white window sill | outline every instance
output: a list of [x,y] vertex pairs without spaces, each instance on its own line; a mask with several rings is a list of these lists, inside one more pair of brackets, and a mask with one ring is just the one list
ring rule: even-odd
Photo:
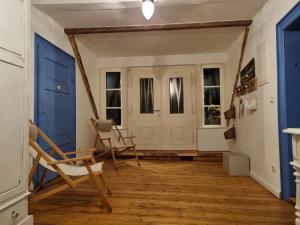
[[196,129],[226,129],[227,127],[223,125],[218,125],[216,126],[205,126],[199,127]]

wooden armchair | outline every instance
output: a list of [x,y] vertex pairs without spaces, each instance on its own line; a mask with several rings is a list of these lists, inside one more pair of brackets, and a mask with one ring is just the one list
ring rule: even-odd
[[[29,134],[30,153],[34,160],[34,162],[29,175],[29,185],[39,165],[45,168],[41,178],[41,184],[42,186],[48,170],[55,173],[63,179],[65,183],[42,193],[34,193],[31,197],[31,201],[38,201],[70,188],[74,188],[81,183],[92,179],[98,191],[100,197],[109,212],[113,211],[107,198],[107,194],[111,196],[111,192],[105,182],[103,177],[102,162],[96,163],[92,153],[94,148],[84,152],[89,154],[87,156],[72,158],[68,158],[68,155],[76,154],[77,152],[64,153],[46,134],[30,121]],[[46,153],[36,141],[39,135],[52,149],[50,154]],[[54,153],[56,153],[63,159],[59,160],[53,158]],[[76,162],[82,161],[85,166],[77,166]]]
[[[129,151],[133,151],[135,156],[136,161],[139,167],[140,165],[139,159],[135,148],[136,146],[134,142],[134,136],[127,137],[123,137],[120,131],[117,126],[113,120],[96,120],[91,117],[91,121],[96,132],[96,138],[94,147],[96,148],[96,156],[99,157],[110,155],[112,156],[114,165],[116,170],[118,169],[118,164],[116,156],[124,152]],[[127,160],[123,160],[119,162],[124,162]]]

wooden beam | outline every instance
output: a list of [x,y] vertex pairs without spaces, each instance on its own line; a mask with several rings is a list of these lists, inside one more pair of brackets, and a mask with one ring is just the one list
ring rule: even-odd
[[74,35],[70,34],[68,34],[68,37],[73,50],[75,55],[75,58],[77,62],[83,80],[90,102],[95,118],[99,119],[99,117],[96,106],[91,90],[90,86],[86,73],[82,60]]
[[[244,57],[246,47],[248,39],[250,27],[246,27],[243,39],[243,43],[242,44],[240,57],[239,62],[237,73],[235,79],[235,81],[231,98],[230,106],[230,110],[233,106],[234,100],[235,99],[236,89],[238,83],[241,70]],[[227,121],[227,127],[229,124],[230,119],[228,120]]]
[[236,90],[236,89],[238,82],[241,70],[244,57],[244,55],[247,43],[249,32],[250,28],[248,27],[246,27],[244,35],[243,40],[241,51],[239,62],[238,69],[235,80],[234,87],[231,100],[230,107],[232,107],[233,106],[234,98]]
[[203,29],[215,28],[238,27],[246,27],[252,25],[252,20],[237,20],[235,21],[221,21],[215,22],[193,23],[184,23],[168,24],[146,25],[140,25],[122,26],[100,27],[78,28],[66,28],[65,31],[66,34],[85,34],[108,33],[112,33],[133,32],[137,32],[160,31],[180,30]]

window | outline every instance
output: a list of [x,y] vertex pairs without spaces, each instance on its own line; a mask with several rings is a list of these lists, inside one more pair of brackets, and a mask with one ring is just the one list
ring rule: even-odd
[[141,79],[140,80],[140,113],[143,114],[153,114],[154,112],[154,101],[153,82],[153,78],[143,78]]
[[183,78],[181,77],[177,78],[170,78],[169,80],[169,84],[170,102],[170,114],[183,114],[184,112],[183,90]]
[[113,119],[117,125],[121,126],[122,121],[121,120],[122,103],[121,88],[121,72],[106,72],[106,119]]
[[203,94],[203,107],[204,111],[203,116],[204,116],[203,121],[204,126],[221,126],[222,124],[221,114],[222,110],[221,101],[221,81],[220,68],[212,67],[208,67],[210,68],[203,68],[202,79],[203,88],[202,86]]

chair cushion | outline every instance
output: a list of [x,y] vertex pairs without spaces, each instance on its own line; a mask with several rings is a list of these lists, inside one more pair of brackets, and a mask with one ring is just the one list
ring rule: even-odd
[[101,120],[96,120],[95,122],[97,127],[99,131],[104,132],[110,132],[112,129],[113,125],[111,120],[105,120],[99,119]]
[[[64,164],[57,164],[57,165],[66,175],[71,176],[76,176],[74,177],[80,176],[84,176],[89,174],[89,173],[86,167],[84,166],[71,165],[63,163]],[[42,157],[39,162],[40,165],[49,170],[55,173],[57,173],[57,170],[50,165],[48,165],[46,160]],[[102,172],[102,168],[103,164],[102,162],[99,162],[90,166],[93,172]],[[30,153],[34,160],[37,156],[37,152],[34,149],[30,148]],[[58,161],[57,160],[49,155],[47,155],[50,161],[54,162]]]
[[32,124],[30,124],[29,127],[29,137],[32,141],[36,141],[38,137],[38,131],[36,126]]

